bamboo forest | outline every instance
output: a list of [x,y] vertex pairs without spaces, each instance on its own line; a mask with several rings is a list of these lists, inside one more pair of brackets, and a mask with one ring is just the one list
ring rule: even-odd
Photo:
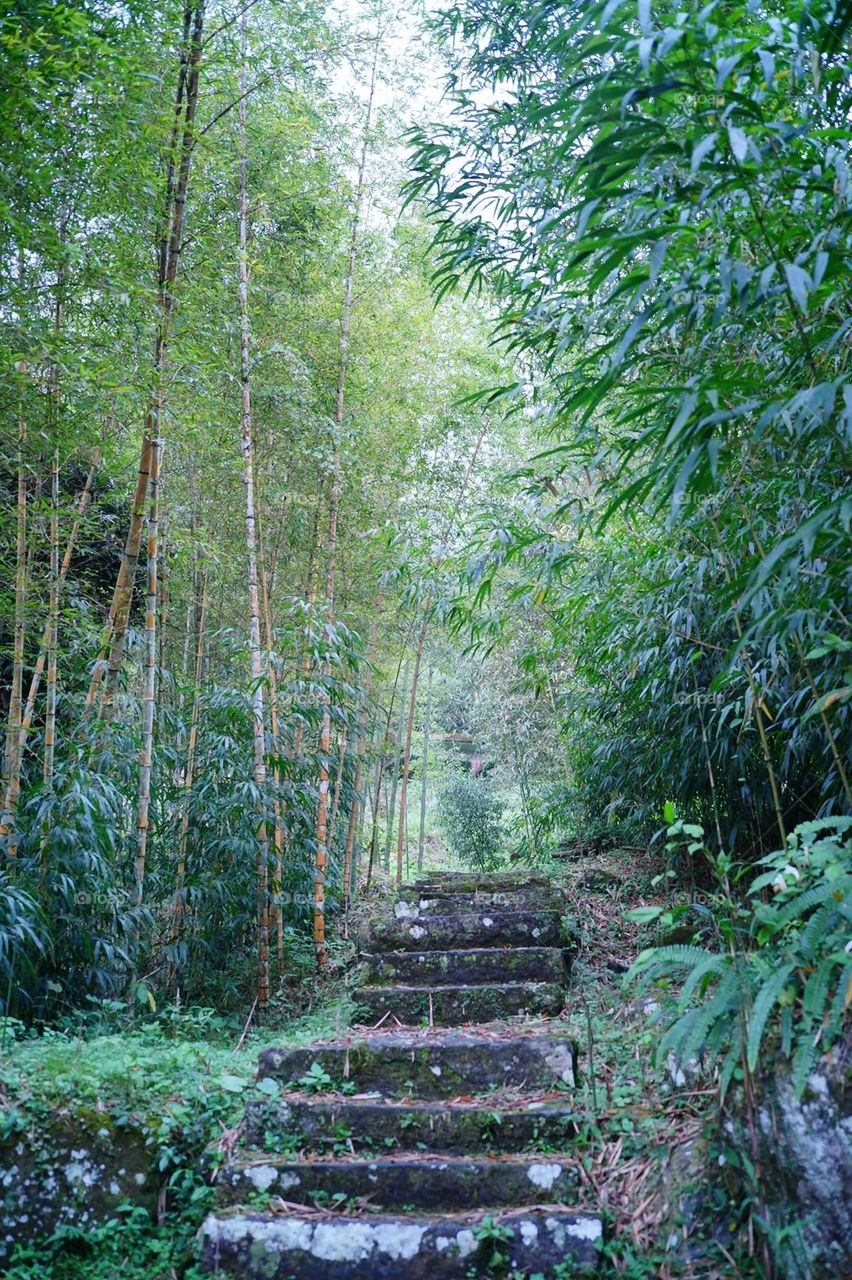
[[561,1280],[850,1280],[852,1273],[852,35],[851,0],[12,0],[0,11],[0,717],[0,1273],[15,1280]]

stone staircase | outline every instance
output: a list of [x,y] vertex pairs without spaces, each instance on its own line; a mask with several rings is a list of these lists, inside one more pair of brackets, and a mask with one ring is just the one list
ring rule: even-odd
[[596,1271],[602,1227],[597,1213],[579,1210],[578,1163],[569,1150],[574,1130],[570,1092],[575,1083],[576,1046],[545,1021],[562,1009],[569,956],[561,922],[562,898],[543,879],[502,875],[444,874],[402,890],[391,918],[374,922],[365,941],[357,1000],[366,1027],[339,1040],[293,1049],[270,1047],[260,1054],[259,1076],[280,1083],[278,1096],[249,1102],[240,1147],[218,1175],[219,1208],[202,1227],[203,1265],[209,1273],[254,1280],[448,1280],[509,1275],[554,1277]]

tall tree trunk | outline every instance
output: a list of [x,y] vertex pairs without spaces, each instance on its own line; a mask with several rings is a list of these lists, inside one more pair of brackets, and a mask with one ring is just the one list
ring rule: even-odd
[[135,912],[134,939],[138,945],[141,929],[141,910],[143,901],[150,816],[150,807],[156,696],[159,522],[160,469],[162,445],[158,436],[151,440],[150,501],[147,543],[147,571],[141,749],[138,790],[136,855],[135,859],[133,903]]
[[[47,668],[43,776],[48,787],[53,787],[56,725],[57,663],[59,616],[60,567],[59,554],[59,451],[55,448],[52,462],[51,477],[50,552],[50,590],[47,626]],[[20,737],[23,738],[23,724]]]
[[423,751],[421,769],[421,785],[419,823],[417,868],[419,874],[423,869],[425,842],[425,822],[427,802],[429,756],[432,702],[432,689],[434,670],[434,662],[430,661],[428,667],[425,717],[423,737]]
[[[334,623],[335,574],[341,487],[341,454],[346,382],[348,369],[354,273],[358,250],[367,157],[368,153],[380,47],[381,32],[377,29],[363,136],[358,166],[345,284],[338,355],[338,372],[335,404],[332,479],[330,496],[327,547],[326,614],[329,627]],[[330,695],[327,687],[323,699],[323,715],[319,749],[320,767],[316,837],[314,939],[318,967],[324,966],[327,953],[325,938],[325,882],[328,860],[328,826],[329,760],[331,741],[331,718]],[[330,676],[330,667],[326,664],[326,677]]]
[[247,111],[245,87],[248,46],[247,15],[244,11],[240,18],[241,46],[239,119],[239,271],[241,416],[241,440],[245,493],[245,513],[249,614],[249,636],[255,784],[258,792],[257,859],[257,897],[258,1009],[266,1010],[269,999],[269,914],[268,891],[268,842],[265,811],[266,771],[264,704],[264,673],[261,647],[254,467],[250,378],[250,328],[248,302],[248,202]]
[[400,811],[397,846],[397,863],[396,878],[397,886],[401,886],[403,878],[403,853],[405,842],[407,810],[408,775],[409,775],[417,691],[427,628],[427,618],[424,617],[419,633],[409,702],[401,785]]
[[181,60],[166,183],[166,204],[158,258],[158,295],[159,317],[155,339],[152,372],[152,390],[146,415],[140,460],[128,534],[113,596],[100,655],[94,669],[86,701],[86,714],[93,709],[102,679],[105,685],[102,695],[102,713],[109,714],[117,687],[126,640],[133,589],[140,549],[147,494],[161,433],[163,378],[168,352],[175,287],[184,226],[191,162],[196,138],[195,123],[198,102],[205,0],[185,8]]

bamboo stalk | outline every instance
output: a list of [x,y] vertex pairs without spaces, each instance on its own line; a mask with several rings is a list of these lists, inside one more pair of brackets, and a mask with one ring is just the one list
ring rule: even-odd
[[431,719],[432,697],[432,689],[434,670],[434,662],[430,662],[428,666],[426,703],[423,740],[423,754],[421,768],[421,786],[419,820],[417,871],[422,873],[425,847],[425,821],[427,802],[427,792]]
[[405,839],[407,808],[408,777],[410,766],[412,742],[417,690],[428,621],[428,612],[421,623],[415,659],[409,702],[401,785],[399,825],[398,829],[396,882],[398,887],[403,883],[403,852]]
[[[184,915],[184,897],[187,861],[189,823],[190,819],[189,808],[194,778],[200,711],[201,692],[206,638],[206,623],[209,593],[209,562],[206,557],[201,574],[193,574],[196,585],[200,576],[200,601],[194,594],[194,606],[197,610],[197,625],[194,661],[193,694],[187,750],[187,761],[183,782],[181,816],[170,939],[171,945],[176,946],[180,940]],[[175,970],[172,964],[170,974]]]
[[136,853],[134,867],[133,905],[135,914],[134,925],[134,940],[138,946],[141,929],[141,910],[143,902],[148,840],[150,825],[150,806],[156,695],[157,657],[157,628],[160,472],[162,448],[161,441],[157,438],[152,441],[150,478],[149,482],[150,498],[147,539],[147,572],[141,742],[139,764]]
[[160,243],[158,274],[158,303],[160,314],[155,337],[152,373],[152,390],[147,410],[130,523],[99,657],[95,664],[85,704],[85,716],[93,710],[102,681],[105,687],[101,692],[101,715],[108,716],[117,690],[128,627],[133,588],[141,546],[143,522],[155,446],[161,436],[162,384],[167,359],[176,280],[184,226],[191,162],[196,138],[195,123],[198,101],[205,0],[185,10],[182,49],[166,187],[166,206]]
[[50,589],[48,618],[46,628],[48,636],[47,649],[48,654],[47,667],[43,775],[46,785],[52,786],[54,773],[56,730],[57,667],[59,613],[60,566],[59,557],[59,451],[55,448],[51,471],[50,554]]
[[[330,627],[334,620],[335,575],[341,488],[341,453],[346,381],[348,369],[355,264],[358,252],[366,168],[376,84],[381,32],[377,29],[364,128],[358,167],[345,282],[338,357],[338,369],[335,402],[333,457],[327,544],[326,607],[327,622]],[[328,768],[331,740],[331,719],[330,694],[327,687],[323,697],[323,713],[319,754],[320,759],[316,840],[314,913],[314,940],[318,967],[323,967],[327,954],[325,939],[325,879],[328,861],[328,809],[329,775]],[[325,671],[326,679],[331,674],[328,662]]]
[[[23,713],[22,698],[28,577],[27,570],[27,553],[26,420],[22,403],[18,418],[17,461],[16,551],[15,600],[13,643],[13,663],[4,758],[4,778],[6,782],[4,811],[0,827],[0,837],[10,837],[15,823],[19,796],[22,755],[21,738]],[[17,852],[15,840],[10,838],[7,848],[7,855],[14,860]],[[25,373],[25,366],[21,362],[18,372]]]
[[[266,767],[264,704],[264,673],[261,650],[252,414],[250,379],[250,324],[248,304],[248,212],[247,99],[242,95],[239,104],[239,267],[238,285],[240,320],[241,446],[245,492],[245,516],[249,614],[249,631],[254,777],[258,794],[257,857],[257,908],[258,1008],[263,1012],[269,1005],[269,985],[268,840],[265,813]],[[244,13],[240,22],[241,40],[240,91],[244,91],[248,50],[247,17]]]
[[270,725],[275,762],[273,769],[274,799],[274,834],[275,860],[273,874],[274,919],[275,923],[277,961],[280,973],[284,963],[284,933],[282,893],[283,889],[283,853],[285,836],[281,802],[281,784],[279,758],[281,743],[277,681],[273,655],[274,643],[274,634],[271,621],[270,596],[261,513],[261,503],[257,503],[257,522],[259,557],[259,565],[267,661],[266,665],[269,688]]
[[350,810],[344,856],[343,884],[344,902],[344,936],[348,935],[348,912],[354,887],[354,850],[359,811],[361,807],[360,793],[366,750],[366,733],[369,716],[369,702],[372,685],[373,665],[378,636],[378,629],[385,584],[381,584],[375,608],[367,662],[367,674],[364,692],[364,702],[359,716],[356,763],[353,780],[353,802]]

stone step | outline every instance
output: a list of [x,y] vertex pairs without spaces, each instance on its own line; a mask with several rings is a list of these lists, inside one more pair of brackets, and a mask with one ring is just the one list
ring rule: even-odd
[[565,990],[561,984],[520,982],[495,985],[424,986],[420,985],[362,986],[353,993],[357,1022],[371,1027],[388,1015],[404,1025],[456,1026],[473,1022],[487,1022],[525,1014],[537,1016],[556,1016],[565,1005]]
[[508,946],[560,946],[565,941],[559,914],[555,911],[524,912],[493,911],[485,910],[455,915],[422,917],[415,920],[384,920],[373,923],[366,949],[372,952],[391,950],[451,950]]
[[269,1047],[260,1052],[259,1075],[287,1082],[299,1081],[317,1063],[335,1083],[330,1087],[339,1089],[344,1081],[352,1082],[360,1092],[375,1090],[394,1097],[450,1098],[483,1093],[493,1088],[548,1090],[560,1083],[573,1087],[575,1080],[576,1047],[570,1039],[544,1035],[487,1037],[455,1032],[426,1033],[388,1032],[360,1038],[316,1044],[300,1048]]
[[259,1193],[278,1196],[291,1203],[334,1208],[333,1195],[351,1202],[369,1198],[370,1209],[413,1212],[461,1211],[493,1206],[518,1206],[547,1203],[572,1204],[576,1199],[579,1178],[576,1159],[541,1155],[468,1157],[420,1154],[381,1155],[374,1157],[313,1157],[301,1159],[247,1151],[218,1170],[215,1193],[220,1204],[243,1204]]
[[418,919],[424,916],[463,914],[480,909],[509,910],[564,910],[564,901],[559,893],[545,888],[534,888],[512,892],[487,892],[483,891],[446,893],[433,890],[427,893],[402,890],[394,905],[394,914],[396,919]]
[[372,986],[395,983],[446,985],[489,983],[497,981],[521,982],[527,981],[565,983],[569,969],[567,953],[556,947],[495,948],[439,951],[391,951],[363,957],[362,979],[365,985]]
[[493,1215],[426,1217],[263,1214],[238,1207],[208,1216],[201,1230],[202,1262],[206,1271],[236,1280],[387,1280],[459,1280],[464,1276],[494,1277],[494,1225],[512,1233],[501,1247],[504,1261],[498,1264],[500,1273],[534,1274],[552,1280],[572,1265],[572,1274],[589,1274],[597,1270],[602,1222],[596,1214],[555,1209],[504,1212]]
[[510,1098],[488,1097],[472,1102],[391,1103],[378,1097],[329,1099],[289,1095],[282,1099],[252,1099],[246,1106],[244,1140],[248,1146],[271,1152],[293,1151],[295,1142],[307,1149],[346,1148],[363,1155],[370,1151],[427,1149],[432,1152],[451,1153],[516,1152],[541,1145],[553,1150],[574,1137],[576,1130],[571,1108],[557,1098],[520,1102]]
[[535,888],[555,888],[552,879],[542,874],[530,874],[514,872],[491,872],[462,871],[458,872],[442,872],[436,875],[425,876],[408,884],[403,888],[416,892],[434,890],[440,893],[481,891],[488,892],[512,892],[523,891]]

